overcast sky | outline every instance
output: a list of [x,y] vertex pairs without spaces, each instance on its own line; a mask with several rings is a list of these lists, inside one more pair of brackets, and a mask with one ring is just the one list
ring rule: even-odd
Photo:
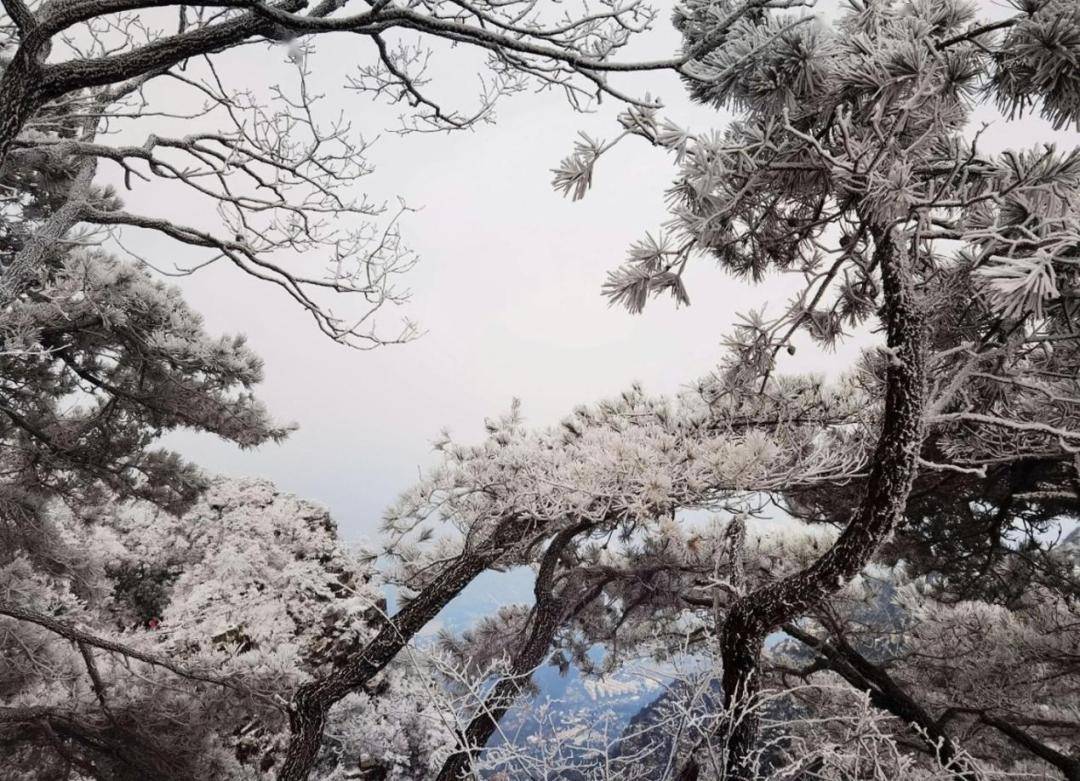
[[[617,133],[617,106],[605,104],[594,115],[575,114],[558,94],[525,94],[501,104],[497,123],[464,133],[400,137],[384,133],[371,152],[377,171],[362,184],[375,200],[400,196],[421,209],[403,223],[408,242],[423,258],[407,281],[414,295],[403,312],[420,322],[426,334],[413,343],[363,353],[332,344],[282,292],[221,265],[181,281],[189,302],[204,315],[210,332],[243,332],[266,362],[266,381],[258,392],[279,419],[298,422],[300,429],[284,443],[244,452],[206,436],[174,435],[167,442],[214,473],[270,477],[280,488],[329,505],[346,539],[371,538],[383,509],[433,461],[431,443],[444,427],[463,440],[480,437],[483,417],[506,411],[513,397],[521,397],[526,418],[536,425],[552,423],[577,404],[618,393],[635,380],[656,392],[670,392],[710,370],[721,357],[719,342],[738,314],[772,299],[774,312],[782,305],[795,280],[773,279],[756,288],[745,287],[700,258],[686,274],[692,306],[678,310],[667,300],[654,301],[639,317],[609,307],[599,293],[606,272],[620,263],[629,244],[664,221],[663,194],[673,175],[671,159],[642,143],[628,143],[600,162],[594,189],[583,202],[573,203],[551,190],[551,169],[569,152],[579,129],[607,139]],[[398,109],[374,106],[367,96],[333,94],[358,56],[354,41],[320,38],[312,64],[318,83],[372,137],[393,124]],[[689,104],[673,75],[654,74],[622,79],[622,87],[661,96],[668,116],[696,130],[723,127],[729,116]],[[459,50],[442,54],[436,64],[452,94],[466,98],[474,83],[475,59]],[[858,346],[850,343],[834,356],[804,348],[781,365],[784,371],[834,370],[849,363]],[[267,83],[267,62],[282,60],[282,50],[248,49],[230,61],[240,80]],[[669,56],[677,42],[664,13],[657,29],[633,53],[639,57]],[[152,258],[191,260],[165,239],[127,234],[124,239]],[[1026,144],[1015,124],[999,123],[986,136],[990,147]],[[140,191],[125,196],[133,206],[149,207],[159,193]],[[320,259],[296,258],[297,264],[318,264]],[[155,205],[175,210],[175,201]],[[994,16],[1001,9],[984,2]]]

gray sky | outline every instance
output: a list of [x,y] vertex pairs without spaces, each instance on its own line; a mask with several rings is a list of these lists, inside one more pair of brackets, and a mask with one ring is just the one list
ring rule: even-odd
[[[667,300],[654,301],[640,317],[608,307],[599,290],[606,272],[620,263],[629,244],[664,221],[663,193],[673,174],[671,159],[643,143],[627,143],[600,162],[594,189],[583,202],[572,203],[550,189],[551,170],[569,151],[579,129],[606,139],[617,133],[617,106],[605,104],[595,115],[575,114],[558,94],[525,94],[501,104],[497,125],[457,134],[380,138],[370,156],[378,170],[363,185],[378,201],[398,195],[422,209],[404,222],[407,240],[423,259],[407,280],[414,296],[405,309],[427,332],[414,343],[363,353],[332,344],[300,309],[278,291],[221,264],[181,282],[190,303],[204,315],[210,332],[244,332],[266,361],[266,382],[258,392],[279,419],[297,421],[301,429],[284,443],[244,452],[208,437],[182,434],[167,442],[214,473],[267,476],[282,488],[329,505],[347,540],[372,536],[382,510],[432,461],[431,442],[445,426],[459,439],[479,438],[483,417],[504,412],[514,396],[522,398],[526,419],[537,425],[552,423],[577,404],[615,394],[636,380],[652,391],[670,392],[710,370],[721,356],[719,342],[738,314],[772,299],[777,312],[797,280],[774,278],[755,288],[744,286],[700,258],[686,276],[693,305],[678,310]],[[669,116],[696,131],[724,126],[729,116],[688,104],[675,77],[655,74],[621,80],[622,87],[662,96]],[[319,87],[334,91],[348,63],[358,61],[352,40],[320,39],[313,64]],[[331,95],[369,136],[393,125],[397,109],[376,107],[365,95]],[[784,371],[822,371],[847,366],[858,347],[852,342],[832,356],[804,347],[780,366]],[[447,83],[473,85],[474,59],[457,49],[437,60]],[[232,60],[247,80],[266,82],[265,61],[282,59],[280,53],[253,47]],[[657,29],[633,53],[641,57],[669,56],[677,42],[664,13]],[[124,238],[150,257],[186,260],[167,240],[127,233]],[[985,139],[992,148],[1031,143],[1013,127],[1000,123]],[[126,200],[141,208],[155,200],[137,193]]]

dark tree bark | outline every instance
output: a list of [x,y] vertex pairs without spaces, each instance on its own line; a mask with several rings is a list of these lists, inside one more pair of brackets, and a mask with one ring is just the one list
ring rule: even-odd
[[[282,0],[277,3],[250,2],[246,0],[208,0],[200,5],[222,8],[251,9],[223,21],[161,38],[129,50],[103,56],[51,64],[45,64],[51,37],[74,25],[109,14],[173,5],[172,0],[87,0],[55,4],[36,19],[21,0],[6,0],[4,7],[15,9],[12,15],[20,29],[20,44],[0,83],[0,167],[6,159],[11,144],[32,114],[47,101],[78,90],[113,85],[163,72],[187,59],[223,51],[260,36],[279,38],[283,33],[302,35],[345,31],[374,38],[391,28],[401,28],[490,51],[551,59],[577,70],[610,94],[619,95],[597,78],[596,73],[677,69],[692,59],[699,58],[723,42],[721,32],[679,58],[646,62],[613,63],[601,61],[571,47],[560,47],[545,39],[531,39],[502,33],[481,25],[472,25],[420,13],[412,9],[385,3],[372,3],[368,10],[345,17],[328,18],[345,4],[339,0],[321,0],[300,16],[309,0]],[[724,19],[723,30],[736,22],[745,12],[746,8]]]
[[[31,24],[0,80],[0,166],[4,165],[12,143],[37,110],[50,100],[83,89],[112,85],[161,72],[189,58],[223,50],[270,31],[275,24],[266,17],[252,12],[201,29],[162,38],[134,50],[110,56],[46,65],[52,35],[69,26],[104,13],[150,4],[135,2],[122,3],[90,2],[60,7]],[[284,11],[295,11],[303,7],[303,0],[287,0],[278,7]],[[322,10],[322,4],[311,13]]]
[[483,748],[494,733],[499,722],[531,679],[532,671],[544,661],[567,610],[566,595],[554,593],[554,578],[559,559],[572,538],[589,527],[582,523],[559,532],[553,539],[543,557],[534,586],[535,602],[525,642],[513,657],[509,674],[497,682],[460,736],[463,748],[450,755],[444,763],[437,777],[437,781],[456,781],[464,776],[476,754]]
[[[768,634],[836,593],[868,563],[875,550],[901,519],[916,471],[923,434],[923,412],[925,397],[923,327],[913,291],[913,271],[906,247],[898,244],[888,228],[872,229],[875,241],[874,260],[881,270],[883,289],[883,318],[889,351],[882,428],[872,460],[865,498],[834,545],[808,568],[737,599],[728,612],[720,632],[723,689],[731,723],[724,758],[728,777],[740,781],[752,778],[751,760],[758,734],[757,700],[761,649]],[[700,774],[692,760],[681,781],[693,781]]]
[[348,663],[324,677],[301,686],[297,691],[290,706],[291,735],[283,765],[278,774],[279,781],[302,781],[307,778],[315,763],[320,746],[327,715],[331,707],[348,694],[362,687],[387,666],[408,642],[477,576],[489,567],[494,556],[525,536],[519,518],[509,518],[503,521],[483,547],[475,550],[467,550],[445,568],[432,582],[382,625],[376,635],[359,654]]
[[349,693],[364,685],[385,667],[408,642],[478,575],[488,566],[488,558],[475,554],[467,554],[460,557],[414,599],[383,625],[375,637],[353,661],[325,677],[301,686],[295,694],[290,707],[291,736],[284,763],[277,777],[282,781],[300,781],[307,778],[318,754],[327,714],[332,706]]
[[24,43],[16,51],[11,61],[0,76],[0,168],[5,164],[11,144],[30,118],[46,102],[46,97],[41,88],[41,66],[39,62],[39,50]]

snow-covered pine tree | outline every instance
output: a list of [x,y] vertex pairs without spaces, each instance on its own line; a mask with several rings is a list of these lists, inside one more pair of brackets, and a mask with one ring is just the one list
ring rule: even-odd
[[[879,443],[859,492],[859,502],[836,542],[807,568],[747,593],[728,608],[720,631],[725,692],[738,725],[727,742],[727,770],[737,778],[754,774],[748,763],[757,731],[753,715],[761,644],[767,634],[820,604],[857,574],[900,523],[923,450],[924,426],[984,430],[988,450],[1000,451],[1004,433],[1038,450],[1050,440],[1058,458],[1076,443],[1075,429],[1061,426],[1056,405],[1044,422],[1033,407],[968,396],[967,383],[974,374],[993,385],[1016,382],[1041,395],[1048,377],[1028,362],[1041,345],[1071,340],[1075,323],[1070,302],[1076,256],[1080,155],[1046,146],[994,156],[984,154],[969,122],[979,102],[994,102],[1011,116],[1038,109],[1057,128],[1080,123],[1080,71],[1074,66],[1080,40],[1080,14],[1073,3],[1044,0],[1019,4],[1009,18],[984,22],[966,2],[855,2],[835,21],[763,11],[745,14],[686,80],[691,94],[699,102],[735,110],[740,116],[723,133],[691,134],[649,112],[628,111],[623,137],[640,136],[675,153],[680,172],[670,192],[672,215],[667,237],[640,244],[606,285],[610,298],[639,312],[649,295],[667,291],[687,301],[682,273],[692,255],[709,255],[731,272],[758,280],[773,270],[801,272],[807,285],[777,319],[749,318],[732,339],[731,373],[747,384],[761,383],[772,372],[776,357],[799,329],[825,345],[841,337],[844,327],[877,315],[885,333],[874,401],[880,405]],[[675,16],[688,48],[714,35],[716,20],[741,11],[740,3],[687,3]],[[614,145],[582,145],[556,174],[556,187],[582,194],[599,157]],[[947,453],[937,468],[980,473],[982,453]],[[698,762],[691,758],[682,778],[698,777]],[[942,307],[956,308],[953,323],[942,317]]]

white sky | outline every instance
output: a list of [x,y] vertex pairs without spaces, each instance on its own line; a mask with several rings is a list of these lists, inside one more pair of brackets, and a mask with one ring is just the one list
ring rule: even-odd
[[[594,189],[583,202],[572,203],[550,189],[551,169],[568,153],[579,129],[607,139],[617,133],[617,106],[605,104],[595,115],[575,114],[558,94],[520,95],[500,106],[498,123],[465,133],[381,138],[370,156],[378,170],[363,184],[377,201],[400,195],[422,210],[405,221],[406,238],[423,258],[408,280],[414,295],[406,310],[427,332],[418,342],[367,352],[353,351],[329,342],[299,308],[277,290],[225,266],[213,267],[181,282],[190,304],[204,315],[210,332],[243,332],[266,362],[266,381],[258,392],[279,419],[299,422],[300,430],[284,443],[244,452],[206,436],[172,435],[166,442],[214,473],[267,476],[281,488],[329,505],[346,540],[373,536],[382,510],[432,461],[431,442],[445,426],[458,438],[479,438],[483,417],[504,412],[514,396],[520,397],[529,422],[551,424],[577,404],[615,394],[636,380],[652,391],[670,392],[710,370],[721,357],[719,342],[738,314],[772,299],[776,312],[795,280],[773,280],[752,289],[719,272],[707,258],[696,261],[686,275],[693,306],[678,310],[667,300],[654,301],[640,317],[609,308],[599,291],[606,272],[620,263],[629,244],[664,221],[663,192],[673,176],[672,160],[643,143],[627,143],[600,162]],[[621,79],[622,87],[661,96],[672,119],[697,130],[722,127],[729,117],[689,104],[674,76],[654,74]],[[321,88],[334,89],[353,62],[367,61],[354,40],[320,39],[313,64]],[[367,96],[332,97],[369,136],[393,125],[397,110],[375,107]],[[836,355],[823,355],[805,347],[781,365],[783,371],[833,370],[849,364],[857,346],[849,344]],[[284,52],[255,47],[230,60],[243,79],[258,82]],[[458,49],[439,58],[443,84],[474,86],[474,58]],[[644,58],[670,56],[677,42],[664,11],[658,27],[632,54]],[[193,259],[164,239],[129,232],[124,239],[148,256],[164,261]],[[132,209],[176,209],[176,203],[147,188],[124,196]],[[1001,125],[988,135],[991,146],[1005,146],[1016,129]],[[320,259],[298,258],[296,262],[318,264]]]

